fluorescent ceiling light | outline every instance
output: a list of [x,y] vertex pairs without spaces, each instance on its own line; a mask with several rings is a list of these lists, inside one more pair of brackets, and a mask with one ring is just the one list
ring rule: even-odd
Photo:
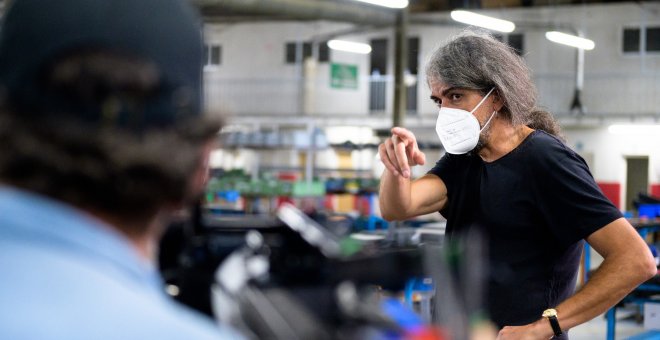
[[408,0],[356,0],[358,1],[376,5],[392,8],[405,8],[408,6],[409,2]]
[[560,32],[554,31],[550,31],[545,34],[547,39],[556,43],[562,44],[586,50],[591,50],[595,48],[595,43],[591,40],[568,34]]
[[327,42],[328,47],[334,50],[338,50],[348,52],[362,54],[369,54],[372,50],[370,45],[362,43],[353,42],[340,40],[331,40]]
[[450,13],[452,19],[456,21],[470,25],[477,26],[493,30],[507,33],[512,32],[515,28],[515,24],[510,21],[499,19],[471,12],[462,10],[455,10]]
[[653,125],[631,124],[614,124],[609,126],[608,131],[613,134],[637,135],[641,135],[660,134],[660,125]]

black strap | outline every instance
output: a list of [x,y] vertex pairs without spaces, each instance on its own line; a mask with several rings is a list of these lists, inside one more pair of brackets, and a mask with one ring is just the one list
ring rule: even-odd
[[559,324],[558,320],[556,316],[549,316],[548,319],[556,337],[558,337],[562,335],[563,333]]

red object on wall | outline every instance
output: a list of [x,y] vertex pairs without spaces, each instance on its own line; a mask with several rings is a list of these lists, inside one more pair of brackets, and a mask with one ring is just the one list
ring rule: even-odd
[[598,186],[599,186],[603,193],[617,208],[621,209],[620,202],[621,204],[621,184],[616,182],[597,182]]
[[658,183],[654,184],[651,184],[650,187],[650,193],[651,195],[656,197],[660,197],[660,184],[656,184]]

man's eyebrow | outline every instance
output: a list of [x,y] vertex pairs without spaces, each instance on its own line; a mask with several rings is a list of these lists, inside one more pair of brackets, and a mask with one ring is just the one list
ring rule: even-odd
[[444,96],[446,96],[448,92],[452,91],[453,90],[457,89],[457,87],[450,87],[442,91],[441,95]]
[[[453,90],[458,89],[458,87],[452,86],[454,87],[450,87],[442,91],[441,96],[446,96],[448,92],[452,91]],[[441,102],[441,99],[436,96],[432,95],[429,98],[435,102]]]

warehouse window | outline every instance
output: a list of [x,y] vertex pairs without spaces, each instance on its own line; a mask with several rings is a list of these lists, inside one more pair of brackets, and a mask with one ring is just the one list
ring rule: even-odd
[[369,54],[370,62],[370,70],[369,109],[371,113],[383,113],[386,107],[386,95],[388,54],[388,41],[385,37],[378,39],[371,39],[370,44],[373,51]]
[[650,52],[660,52],[660,27],[654,27],[652,28],[647,28],[646,31],[646,50]]
[[374,39],[370,41],[371,48],[372,46],[372,51],[369,55],[370,59],[370,73],[373,74],[386,75],[387,73],[388,39]]
[[524,43],[523,34],[509,34],[508,37],[508,44],[515,50],[518,55],[523,55],[524,49]]
[[319,57],[318,61],[321,62],[329,62],[330,60],[330,50],[327,44],[327,41],[324,41],[319,44]]
[[640,52],[640,28],[625,28],[623,32],[623,52]]
[[300,57],[302,61],[303,60],[308,57],[311,57],[312,53],[312,48],[311,43],[307,42],[301,43],[292,42],[288,42],[286,45],[286,63],[291,64],[295,64],[297,60],[298,47],[302,47],[301,53],[302,53]]
[[[288,64],[295,64],[297,59],[297,50],[298,46],[302,47],[301,53],[301,60],[313,56],[313,46],[312,42],[305,42],[301,43],[293,42],[287,42],[285,48],[285,62]],[[328,62],[330,58],[330,52],[326,41],[318,43],[318,62]]]
[[295,63],[296,59],[296,43],[286,43],[285,48],[285,62],[288,63]]
[[493,35],[494,38],[500,41],[508,44],[517,54],[522,56],[524,49],[523,38],[523,34],[521,33],[519,34],[510,34],[506,35],[496,34]]
[[407,89],[406,102],[407,100],[406,106],[408,113],[415,114],[417,113],[417,92],[418,84],[417,79],[419,63],[419,51],[420,41],[418,37],[412,37],[408,39],[408,63],[407,67],[406,72],[415,79],[414,83],[406,85]]
[[660,52],[660,27],[656,26],[657,27],[625,28],[623,30],[622,48],[624,53],[632,53],[630,54],[645,52]]
[[203,56],[204,60],[204,64],[207,66],[217,66],[221,65],[222,57],[222,49],[220,45],[216,44],[204,44],[204,52]]
[[419,49],[420,41],[418,37],[412,37],[408,39],[408,66],[407,68],[410,74],[418,75],[419,61]]

